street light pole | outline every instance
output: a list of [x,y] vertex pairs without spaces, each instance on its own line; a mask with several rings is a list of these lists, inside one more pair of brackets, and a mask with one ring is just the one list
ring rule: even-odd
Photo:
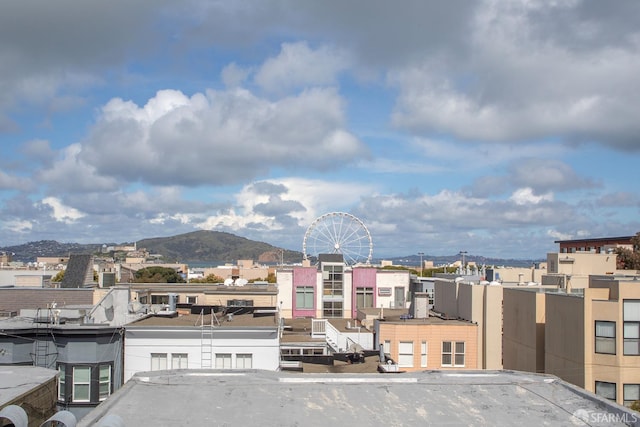
[[424,276],[423,275],[423,257],[424,253],[423,252],[419,252],[420,260],[420,277]]
[[461,271],[463,271],[465,267],[465,255],[469,252],[465,251],[461,251],[458,253],[462,256],[462,260]]

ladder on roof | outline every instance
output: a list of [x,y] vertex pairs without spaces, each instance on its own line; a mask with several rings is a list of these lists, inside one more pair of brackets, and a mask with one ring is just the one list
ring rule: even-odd
[[41,312],[42,309],[38,308],[34,319],[35,331],[35,338],[33,348],[31,355],[34,366],[42,367],[51,369],[55,369],[58,353],[54,335],[50,326],[53,321],[53,314],[51,308],[47,308],[45,316]]
[[213,360],[213,313],[211,316],[211,324],[209,325],[204,324],[204,309],[200,313],[201,341],[201,369],[211,369]]

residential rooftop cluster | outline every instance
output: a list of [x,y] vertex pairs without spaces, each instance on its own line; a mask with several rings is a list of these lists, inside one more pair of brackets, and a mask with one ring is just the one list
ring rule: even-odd
[[[95,263],[90,255],[55,258],[66,265],[65,281],[52,284],[48,269],[24,276],[24,270],[3,269],[0,278],[0,412],[0,424],[37,425],[55,420],[63,425],[174,425],[187,413],[192,424],[230,425],[241,420],[245,425],[268,424],[437,425],[640,425],[640,414],[629,408],[640,401],[640,271],[617,269],[615,247],[629,243],[613,238],[606,240],[559,242],[558,252],[547,254],[547,261],[527,268],[499,268],[460,263],[457,273],[442,272],[426,278],[408,269],[386,269],[372,265],[350,265],[338,254],[320,254],[317,264],[259,266],[248,260],[216,270],[224,283],[130,283],[121,272],[145,267],[143,262],[100,272],[101,278],[94,278]],[[271,273],[276,277],[275,283],[248,281]],[[173,266],[189,275],[189,266]]]

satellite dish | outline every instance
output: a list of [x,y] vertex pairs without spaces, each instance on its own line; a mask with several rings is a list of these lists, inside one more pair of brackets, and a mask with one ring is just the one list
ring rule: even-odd
[[224,284],[226,286],[232,286],[234,281],[232,280],[234,279],[229,278],[227,279],[225,279]]
[[107,294],[103,301],[103,304],[102,304],[105,310],[111,309],[113,306],[113,296],[110,292],[109,294]]
[[483,280],[478,283],[481,285],[490,285],[490,282],[485,280]]
[[239,278],[240,279],[236,279],[235,284],[237,286],[245,286],[248,282],[248,280],[247,279]]
[[491,286],[499,286],[501,285],[500,282],[496,281],[492,281],[488,284]]

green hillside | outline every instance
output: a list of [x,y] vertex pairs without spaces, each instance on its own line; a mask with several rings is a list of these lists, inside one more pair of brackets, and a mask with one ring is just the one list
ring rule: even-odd
[[[209,231],[202,230],[169,237],[143,239],[137,242],[137,248],[146,248],[150,253],[163,255],[166,261],[190,262],[208,262],[212,261],[233,262],[242,259],[250,259],[261,262],[281,262],[281,249],[263,242],[254,241],[225,232]],[[300,262],[302,258],[302,252],[284,250],[284,262]]]

